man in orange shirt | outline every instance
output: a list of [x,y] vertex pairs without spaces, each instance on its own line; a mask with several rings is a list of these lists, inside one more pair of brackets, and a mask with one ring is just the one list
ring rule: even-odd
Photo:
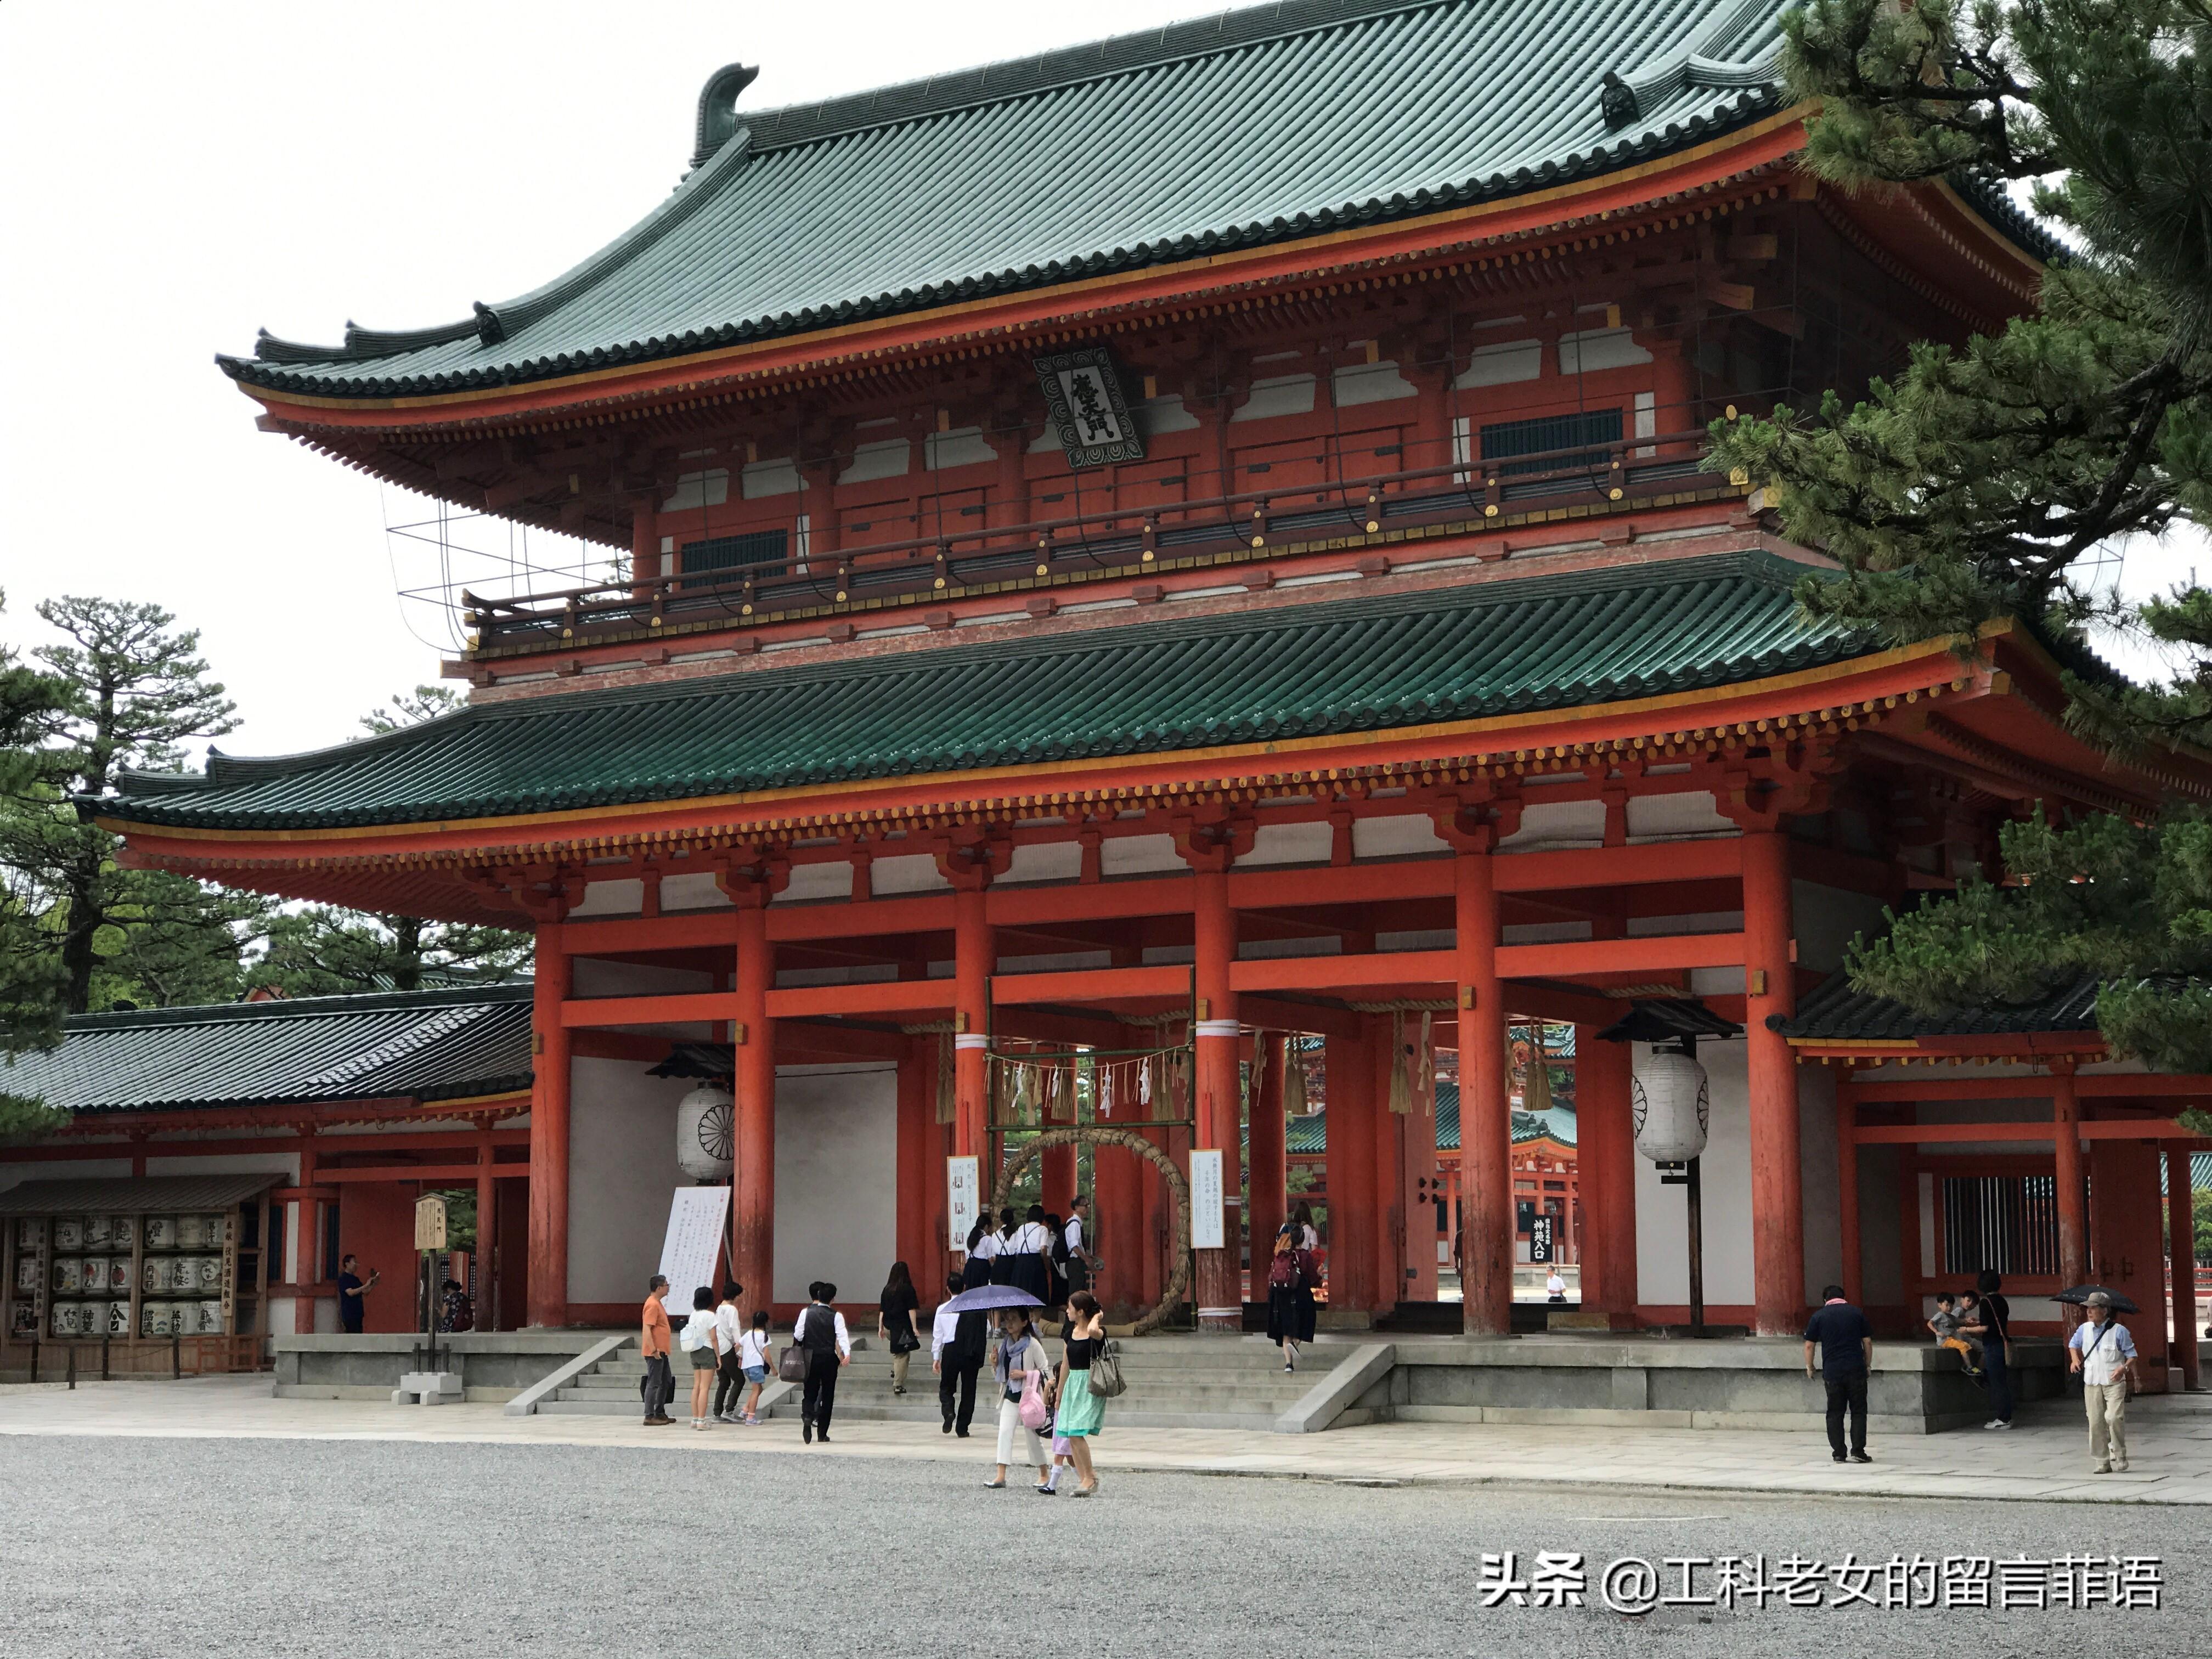
[[669,1359],[672,1345],[671,1323],[662,1298],[669,1285],[665,1277],[656,1273],[649,1279],[648,1292],[642,1307],[641,1346],[646,1368],[640,1387],[645,1407],[644,1425],[665,1426],[672,1422],[665,1409],[676,1390]]

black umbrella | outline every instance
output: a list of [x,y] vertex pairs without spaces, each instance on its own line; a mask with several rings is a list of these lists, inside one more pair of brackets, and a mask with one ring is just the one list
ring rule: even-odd
[[2086,1284],[2059,1291],[2053,1299],[2060,1303],[2086,1304],[2092,1294],[2102,1294],[2109,1298],[2115,1313],[2131,1314],[2140,1312],[2138,1305],[2124,1293],[2100,1285]]

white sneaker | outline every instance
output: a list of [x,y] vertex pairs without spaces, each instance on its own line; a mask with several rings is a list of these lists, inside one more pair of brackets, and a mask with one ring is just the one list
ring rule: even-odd
[[1984,1422],[1982,1427],[1985,1430],[1994,1430],[2005,1426],[2000,1419],[1993,1419]]

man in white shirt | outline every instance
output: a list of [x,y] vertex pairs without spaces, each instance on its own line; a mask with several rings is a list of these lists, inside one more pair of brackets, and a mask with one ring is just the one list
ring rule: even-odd
[[1549,1271],[1546,1283],[1546,1288],[1548,1303],[1563,1304],[1566,1301],[1566,1283],[1555,1265]]
[[1069,1217],[1064,1225],[1063,1236],[1068,1260],[1067,1286],[1070,1292],[1091,1289],[1097,1263],[1087,1247],[1085,1224],[1087,1200],[1079,1193],[1069,1200]]
[[932,1324],[932,1369],[939,1377],[939,1401],[942,1416],[941,1431],[968,1438],[974,1413],[977,1377],[988,1350],[988,1316],[981,1310],[955,1311],[950,1301],[963,1291],[962,1276],[957,1273],[947,1277],[947,1298],[939,1304]]
[[2069,1340],[2069,1367],[2082,1377],[2093,1474],[2129,1469],[2124,1427],[2126,1400],[2136,1383],[2136,1347],[2130,1333],[2115,1319],[2110,1295],[2095,1290],[2086,1299],[2091,1320],[2076,1328]]
[[743,1287],[734,1280],[725,1280],[716,1310],[719,1352],[718,1375],[713,1414],[715,1420],[732,1425],[739,1421],[737,1410],[744,1384],[740,1352],[743,1334],[737,1298],[743,1294]]

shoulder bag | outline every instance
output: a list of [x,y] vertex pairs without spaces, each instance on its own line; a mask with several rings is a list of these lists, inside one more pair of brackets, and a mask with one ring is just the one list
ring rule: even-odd
[[[808,1371],[809,1354],[799,1343],[799,1328],[795,1323],[792,1343],[781,1351],[777,1365],[777,1376],[781,1382],[797,1383],[805,1382]],[[806,1314],[803,1310],[799,1316],[799,1322],[803,1323]]]
[[1127,1386],[1120,1364],[1118,1346],[1109,1339],[1100,1337],[1088,1372],[1090,1394],[1096,1398],[1112,1399],[1124,1393]]

